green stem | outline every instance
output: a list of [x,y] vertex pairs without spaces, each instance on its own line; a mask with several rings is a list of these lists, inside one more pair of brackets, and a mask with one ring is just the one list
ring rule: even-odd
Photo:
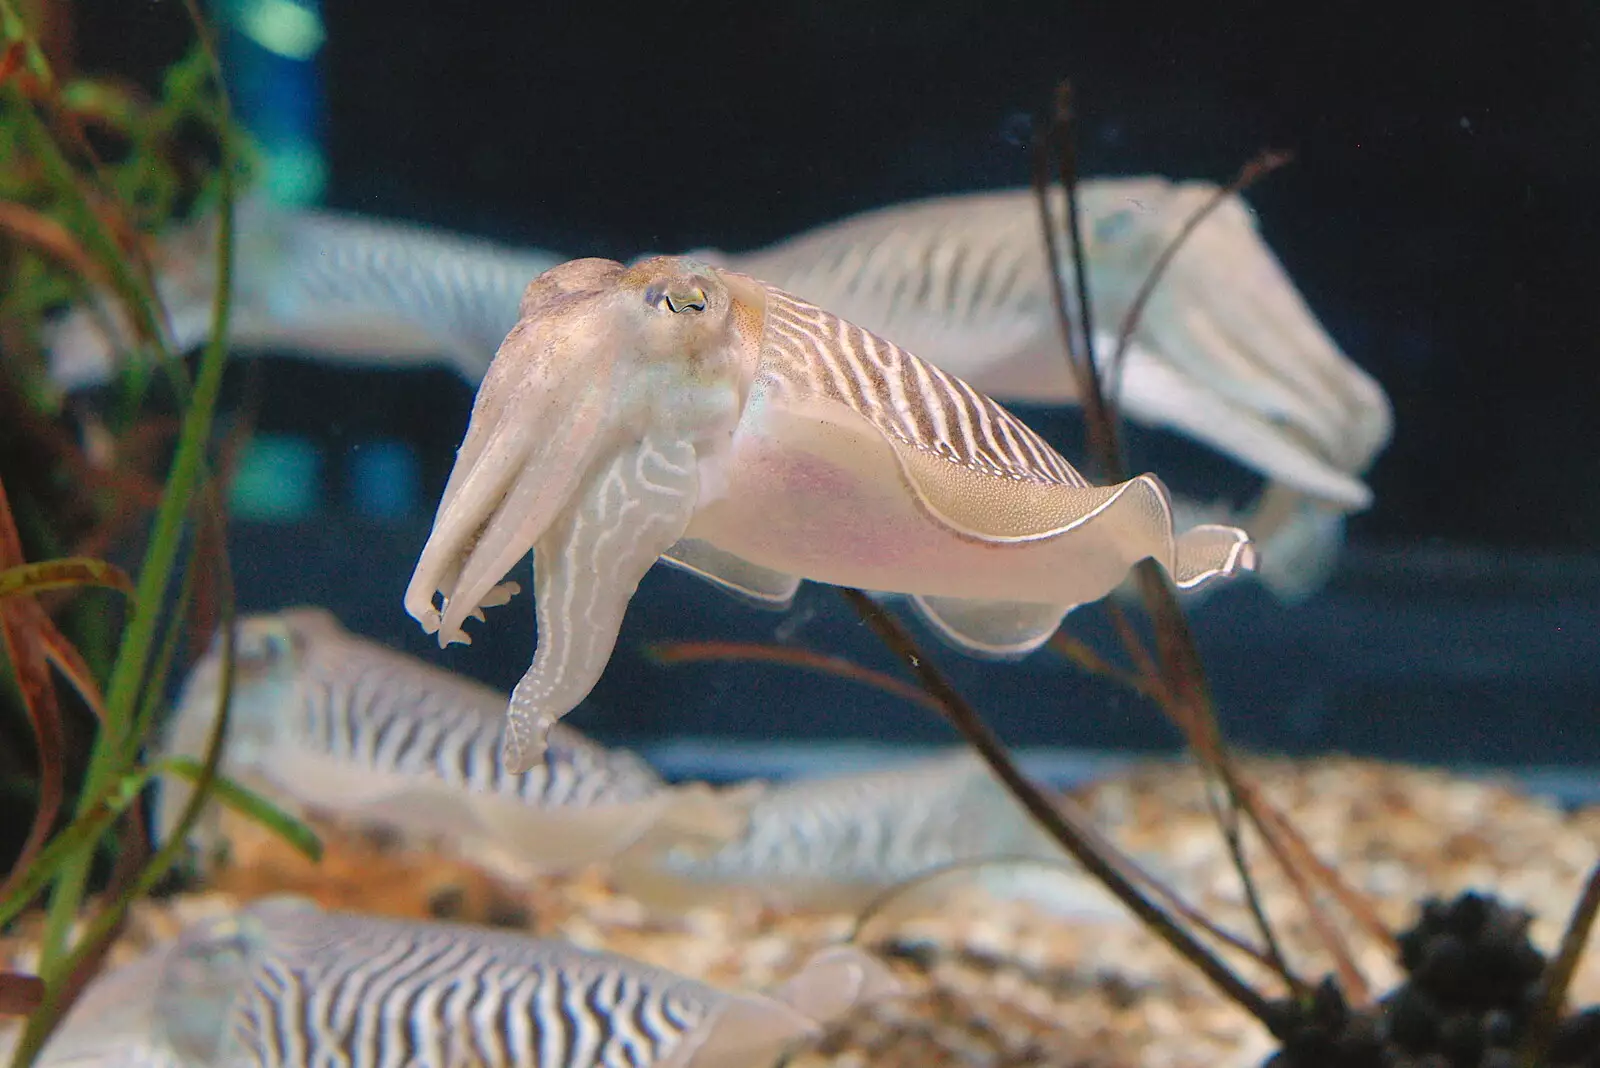
[[[125,630],[108,689],[107,718],[93,748],[85,781],[85,796],[95,797],[118,768],[129,763],[140,740],[129,733],[179,548],[186,514],[204,470],[205,450],[215,412],[225,364],[234,253],[234,176],[230,134],[225,134],[220,179],[223,203],[219,223],[217,278],[212,331],[195,386],[184,413],[176,453],[159,505],[135,594],[135,611]],[[59,959],[87,884],[90,855],[86,853],[67,863],[56,883],[49,908],[42,951],[46,981],[54,986],[63,977],[60,968],[47,966]]]

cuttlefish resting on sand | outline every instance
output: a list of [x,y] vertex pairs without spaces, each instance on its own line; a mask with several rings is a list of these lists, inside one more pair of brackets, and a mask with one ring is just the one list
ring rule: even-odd
[[[1193,512],[1239,522],[1267,549],[1260,578],[1290,600],[1315,589],[1340,548],[1344,513],[1367,506],[1371,494],[1360,477],[1389,438],[1393,416],[1383,390],[1347,358],[1320,325],[1262,239],[1248,205],[1235,195],[1224,200],[1187,239],[1155,289],[1116,378],[1124,410],[1134,423],[1173,428],[1268,476],[1269,490],[1246,515],[1178,502]],[[768,280],[905,347],[996,399],[1067,405],[1079,402],[1051,301],[1048,261],[1031,190],[1014,189],[936,197],[868,211],[752,252],[698,252],[699,258]],[[357,360],[445,360],[473,385],[481,380],[489,354],[517,320],[517,300],[528,279],[564,258],[551,252],[515,249],[390,222],[328,212],[279,210],[251,200],[240,208],[232,342],[239,347],[292,348]],[[1080,187],[1099,358],[1103,367],[1139,287],[1187,219],[1218,191],[1212,184],[1141,177],[1084,181]],[[175,230],[157,243],[158,280],[179,350],[200,345],[210,324],[215,222],[205,219]],[[68,390],[106,381],[128,332],[104,313],[80,307],[52,326],[47,335],[52,377]]]
[[[755,801],[745,833],[714,851],[693,853],[678,849],[624,852],[606,868],[611,885],[657,910],[680,910],[742,899],[757,900],[770,907],[858,912],[890,888],[948,868],[961,873],[954,885],[974,885],[997,899],[1027,898],[1060,915],[1079,919],[1120,920],[1129,915],[1102,886],[1073,864],[975,754],[960,747],[940,756],[863,771],[775,783]],[[950,885],[941,881],[926,888],[935,892]]]
[[[428,838],[513,880],[574,869],[628,853],[647,858],[668,850],[691,856],[715,850],[742,835],[761,784],[717,791],[703,784],[668,785],[637,755],[603,747],[568,727],[553,729],[549,746],[526,774],[508,775],[500,762],[506,694],[348,632],[330,613],[314,607],[243,617],[235,625],[235,664],[230,729],[222,767],[229,776],[270,793],[279,804]],[[161,744],[166,753],[200,757],[214,727],[219,703],[222,660],[220,637],[190,672]],[[158,837],[167,839],[190,794],[181,781],[164,782],[154,820]],[[207,855],[222,843],[215,804],[198,822],[193,841]]]
[[1093,486],[1031,429],[974,388],[853,324],[752,277],[684,258],[660,257],[629,266],[605,259],[575,260],[551,269],[528,285],[517,322],[492,360],[404,601],[407,611],[443,644],[468,641],[464,620],[518,591],[501,581],[532,547],[539,641],[532,665],[511,694],[506,765],[517,770],[539,758],[549,728],[588,695],[610,658],[626,607],[645,573],[660,558],[762,604],[787,606],[802,579],[910,595],[927,620],[954,646],[975,654],[1020,657],[1042,645],[1074,606],[1105,597],[1141,559],[1155,558],[1182,590],[1255,567],[1255,552],[1244,530],[1211,523],[1175,533],[1170,499],[1161,481],[1148,473],[1114,486]]
[[728,991],[621,954],[585,949],[570,943],[456,924],[405,921],[322,910],[302,898],[276,897],[188,926],[178,937],[95,979],[46,1046],[38,1063],[53,1068],[302,1068],[315,1065],[381,1068],[404,1065],[532,1068],[768,1068],[787,1050],[815,1040],[852,1010],[900,995],[902,988],[882,960],[851,946],[831,946],[814,954],[768,992]]

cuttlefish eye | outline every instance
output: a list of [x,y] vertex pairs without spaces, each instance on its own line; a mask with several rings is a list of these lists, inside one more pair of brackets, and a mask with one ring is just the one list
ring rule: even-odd
[[237,666],[242,669],[265,669],[288,660],[294,651],[294,640],[290,634],[278,631],[270,631],[263,633],[245,633],[238,636],[235,646],[235,658]]
[[705,311],[707,305],[707,294],[701,286],[685,281],[674,281],[651,285],[645,292],[646,303],[654,307],[677,313]]

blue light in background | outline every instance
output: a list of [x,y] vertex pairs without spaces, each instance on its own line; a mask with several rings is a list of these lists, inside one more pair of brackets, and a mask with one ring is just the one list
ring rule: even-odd
[[265,155],[264,193],[275,203],[293,206],[313,204],[321,199],[327,183],[327,167],[324,149],[325,103],[317,57],[325,39],[320,0],[219,0],[216,9],[222,29],[222,52],[236,114]]
[[348,479],[351,504],[355,511],[367,518],[385,520],[402,519],[416,512],[420,500],[421,466],[415,451],[409,444],[396,440],[377,440],[354,447],[349,458]]
[[303,438],[268,434],[253,437],[241,456],[230,490],[230,514],[237,519],[286,523],[304,519],[317,510],[321,491],[321,454],[313,443]]

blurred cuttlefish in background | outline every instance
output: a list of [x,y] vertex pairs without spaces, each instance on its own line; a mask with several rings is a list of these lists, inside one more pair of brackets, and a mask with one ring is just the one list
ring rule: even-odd
[[767,992],[726,990],[620,954],[465,925],[403,921],[323,910],[300,898],[276,897],[186,927],[178,937],[95,979],[37,1061],[50,1068],[297,1068],[314,1065],[384,1068],[396,1065],[527,1068],[767,1068],[789,1049],[815,1041],[856,1008],[900,996],[901,986],[881,960],[851,946],[831,946],[813,954]]
[[[1297,599],[1321,585],[1342,542],[1344,515],[1371,502],[1361,476],[1390,438],[1393,417],[1382,389],[1344,355],[1318,323],[1265,243],[1244,200],[1230,195],[1186,238],[1143,311],[1118,375],[1123,410],[1137,424],[1175,428],[1268,477],[1268,488],[1248,514],[1236,516],[1230,506],[1176,500],[1181,515],[1242,524],[1265,549],[1261,577],[1281,598]],[[1018,189],[945,196],[868,211],[750,253],[700,252],[697,257],[767,280],[905,347],[999,400],[1072,405],[1078,401],[1052,304],[1050,273],[1033,193]],[[244,348],[292,348],[373,363],[444,360],[476,385],[496,345],[517,321],[517,298],[529,279],[565,258],[378,220],[318,211],[286,211],[252,201],[240,206],[232,342]],[[1211,184],[1149,177],[1087,181],[1080,187],[1099,358],[1103,366],[1144,278],[1186,221],[1218,191]],[[199,346],[209,325],[215,224],[208,218],[175,231],[160,242],[159,284],[180,350]],[[49,336],[52,376],[66,389],[105,382],[128,333],[102,310],[78,308],[55,325]]]
[[1029,427],[971,386],[824,309],[749,276],[686,258],[658,257],[629,266],[603,259],[572,260],[530,283],[514,325],[487,370],[431,530],[405,595],[405,608],[443,644],[468,641],[464,620],[518,591],[501,581],[532,547],[539,639],[533,663],[512,693],[506,736],[506,765],[518,771],[540,757],[549,728],[588,695],[610,658],[627,605],[648,568],[662,558],[759,603],[786,607],[802,579],[909,595],[929,623],[956,648],[981,655],[1022,656],[1042,645],[1074,606],[1104,597],[1144,558],[1156,559],[1182,590],[1255,567],[1255,551],[1244,530],[1213,523],[1175,533],[1170,496],[1156,476],[1145,474],[1113,486],[1093,486]]
[[[349,632],[325,609],[299,608],[237,620],[231,726],[222,769],[230,776],[271,793],[279,804],[443,840],[444,846],[518,882],[536,874],[567,871],[618,856],[707,855],[744,834],[760,784],[718,791],[701,784],[667,785],[645,762],[625,750],[604,748],[568,727],[553,729],[549,746],[526,774],[506,775],[499,762],[506,695]],[[221,642],[216,641],[190,672],[161,744],[165,752],[200,757],[215,726],[221,691]],[[177,781],[164,785],[153,819],[159,838],[167,839],[190,795]],[[193,838],[206,856],[221,845],[217,805],[204,811]]]

